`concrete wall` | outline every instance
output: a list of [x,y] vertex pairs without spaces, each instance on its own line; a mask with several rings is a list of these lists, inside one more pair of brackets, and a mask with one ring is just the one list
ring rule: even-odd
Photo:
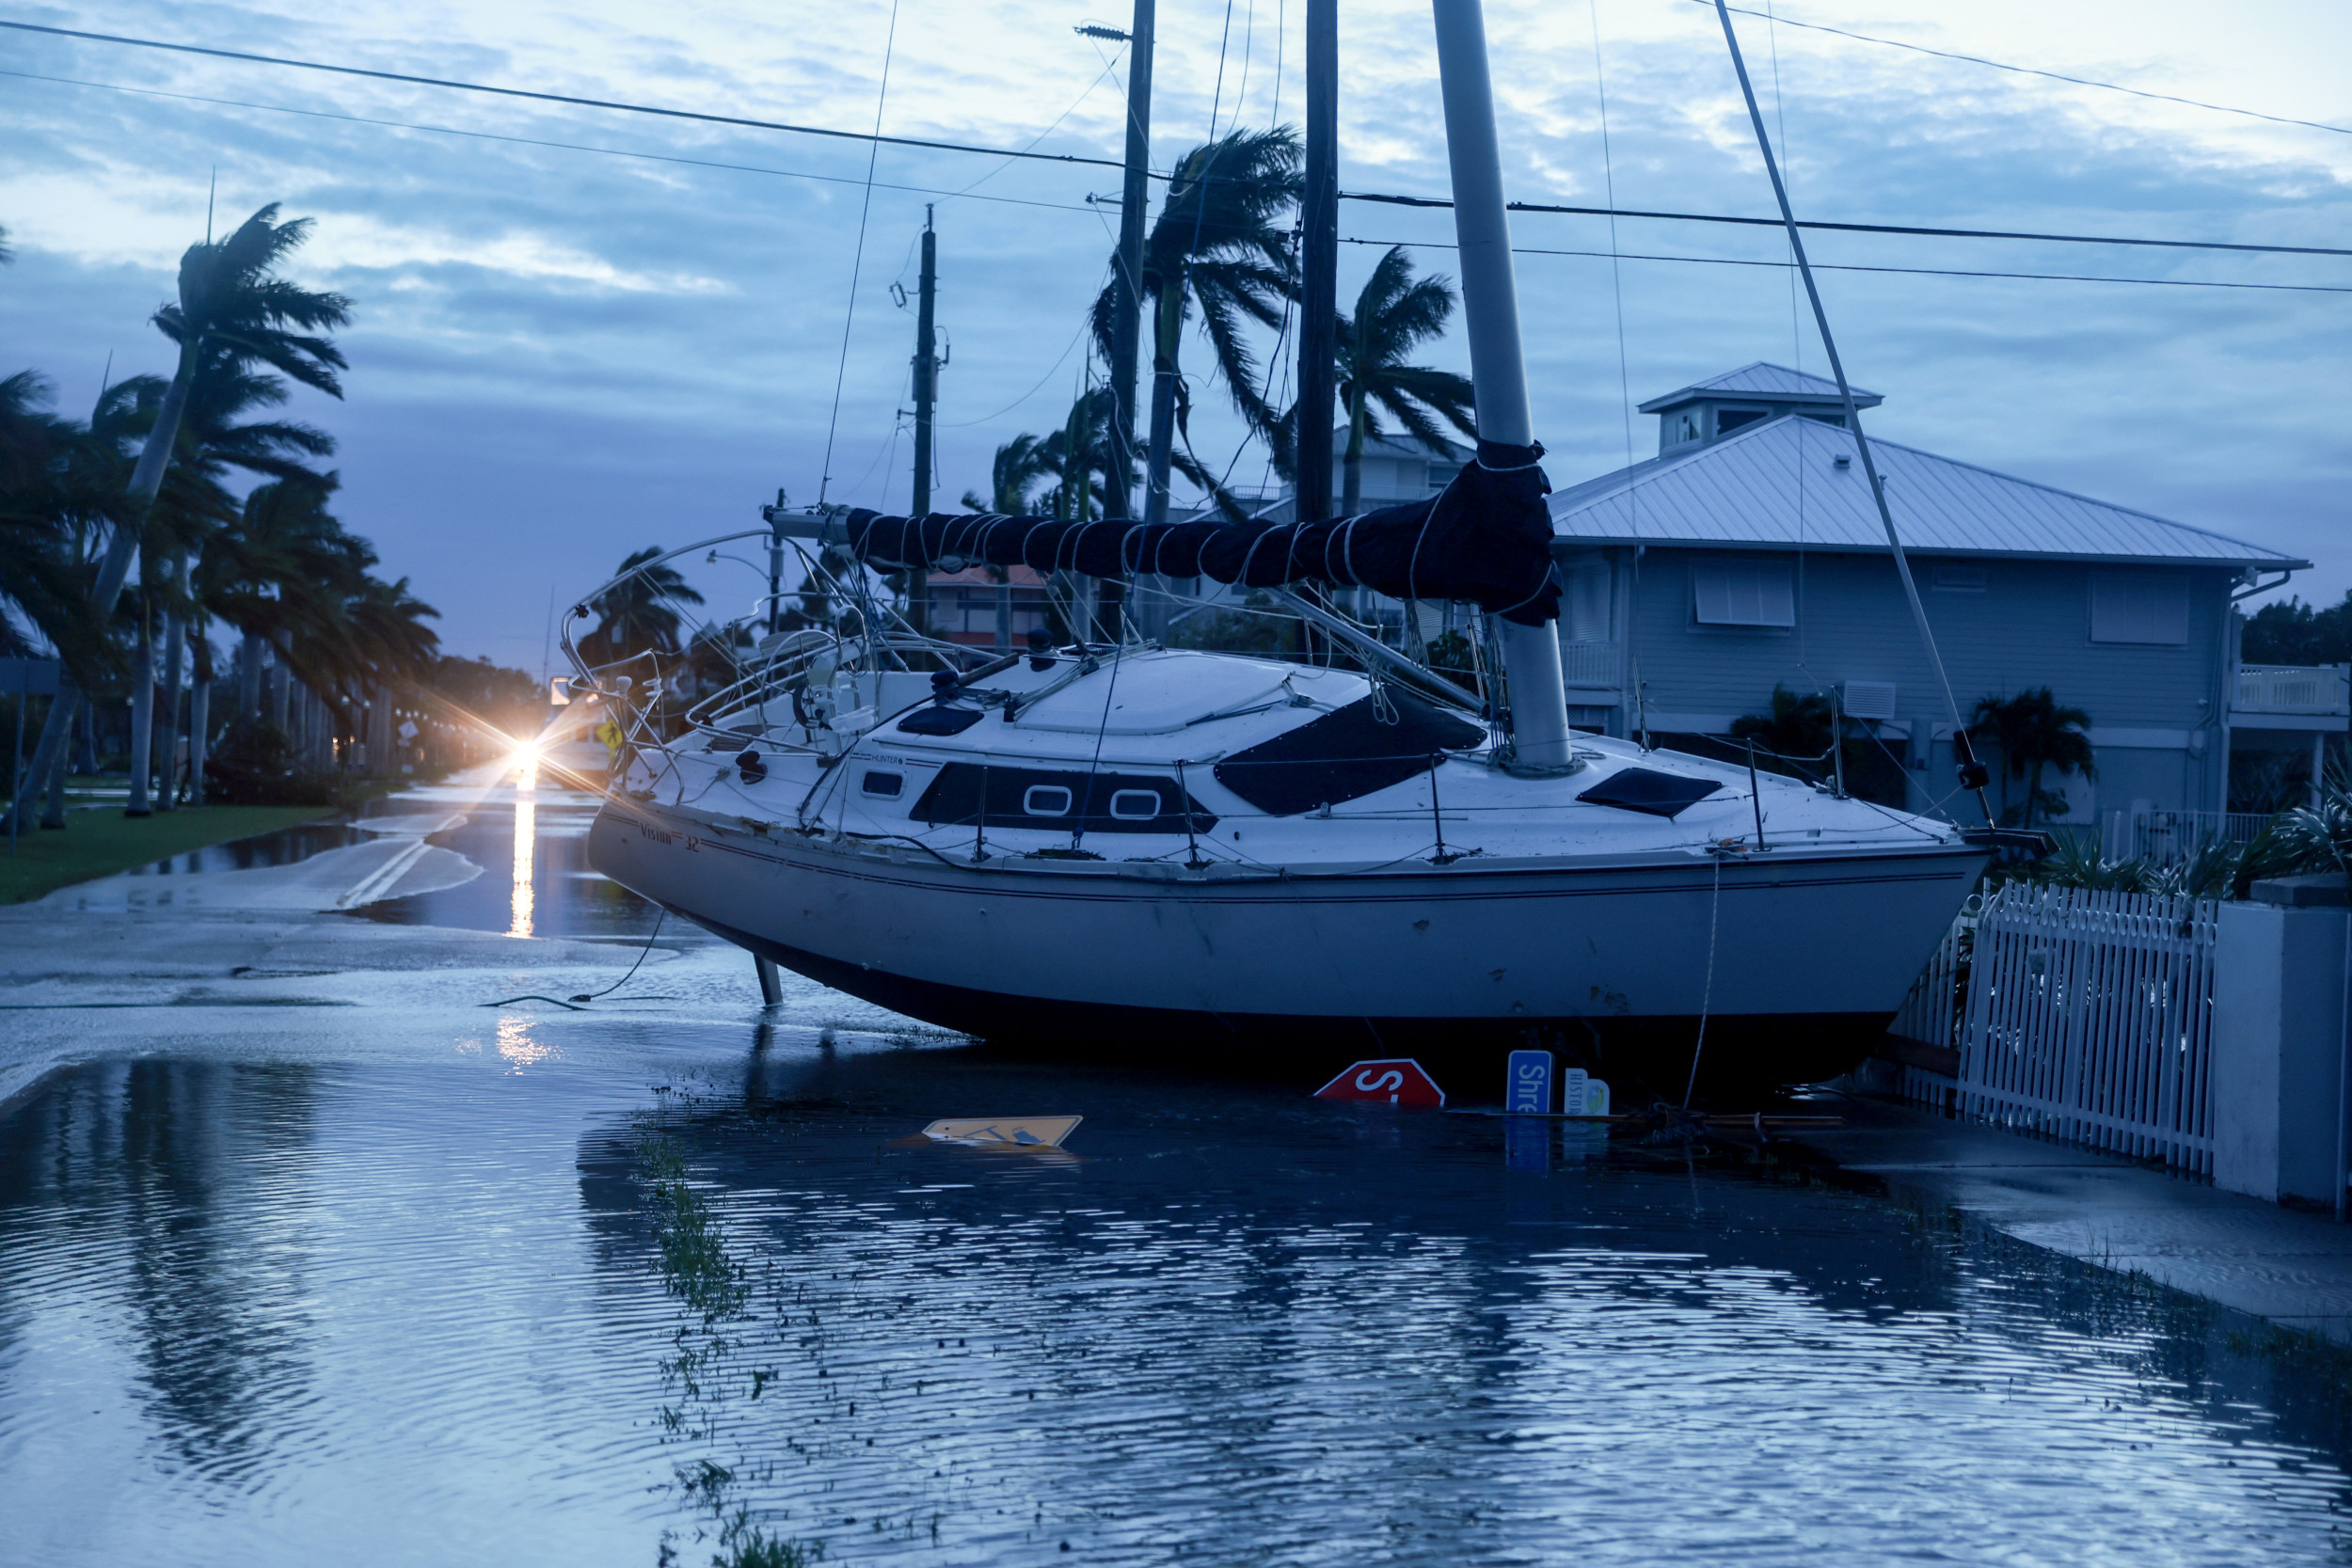
[[2344,1058],[2344,1003],[2347,911],[2342,908],[2290,908],[2263,903],[2229,903],[2221,911],[2215,961],[2212,1100],[2216,1185],[2274,1201],[2284,1198],[2332,1207],[2339,1148],[2340,1075]]
[[[2101,776],[2093,786],[2077,780],[2044,781],[2069,794],[2071,819],[2095,821],[2094,809],[2143,800],[2158,808],[2219,809],[2224,781],[2222,721],[2231,632],[2228,569],[2192,569],[2188,642],[2180,648],[2090,641],[2090,562],[1914,556],[1913,566],[1963,717],[1979,699],[2047,684],[2063,702],[2090,712]],[[1933,748],[1923,771],[1914,744],[1913,805],[1920,808],[1952,789],[1948,715],[1888,557],[1806,552],[1799,565],[1796,626],[1787,630],[1702,626],[1692,617],[1692,562],[1739,552],[1662,546],[1609,551],[1621,578],[1619,637],[1641,670],[1653,729],[1721,729],[1737,716],[1766,711],[1775,683],[1807,693],[1849,680],[1895,682],[1911,737]],[[1939,563],[1983,573],[1983,592],[1955,592],[1933,587]],[[1756,553],[1789,562],[1789,551]]]

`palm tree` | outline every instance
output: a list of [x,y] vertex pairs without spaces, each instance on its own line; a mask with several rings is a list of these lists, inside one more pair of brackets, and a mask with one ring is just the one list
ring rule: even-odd
[[[151,321],[179,349],[179,365],[142,449],[98,574],[91,603],[100,622],[110,618],[144,537],[149,515],[179,442],[181,428],[199,372],[215,351],[241,367],[267,365],[301,383],[340,398],[338,372],[348,364],[324,330],[347,325],[351,303],[341,294],[307,290],[277,275],[278,266],[309,237],[309,219],[277,223],[278,204],[267,205],[222,240],[199,243],[183,253],[177,300],[160,307]],[[34,763],[34,777],[44,777],[61,754],[80,697],[61,694],[45,723]]]
[[26,371],[0,379],[0,607],[15,613],[0,615],[0,655],[32,656],[40,650],[22,633],[29,627],[87,677],[94,677],[106,657],[103,633],[90,615],[80,569],[76,525],[103,514],[107,498],[102,488],[88,483],[87,428],[46,410],[49,384],[35,372]]
[[1048,459],[1048,443],[1052,438],[1044,438],[1025,432],[997,448],[992,466],[992,494],[986,499],[967,489],[961,503],[974,511],[1007,515],[1028,515],[1033,503],[1031,491],[1040,482],[1058,474],[1058,466]]
[[[1248,321],[1278,329],[1295,291],[1288,215],[1301,195],[1300,146],[1294,129],[1278,127],[1263,131],[1237,131],[1194,149],[1177,162],[1158,215],[1145,238],[1139,282],[1141,296],[1150,302],[1154,372],[1152,425],[1173,418],[1183,429],[1179,359],[1184,319],[1196,312],[1234,404],[1251,429],[1270,441],[1278,439],[1279,416],[1258,389],[1259,365],[1244,336]],[[1115,328],[1112,291],[1106,288],[1094,304],[1092,320],[1099,351],[1109,363]]]
[[1386,409],[1409,433],[1438,452],[1446,450],[1438,417],[1475,440],[1476,425],[1471,382],[1464,375],[1406,362],[1414,348],[1441,337],[1457,301],[1450,279],[1438,274],[1417,279],[1402,245],[1385,252],[1360,292],[1353,314],[1341,314],[1335,338],[1338,392],[1349,424],[1343,457],[1343,515],[1356,515],[1360,506],[1363,444],[1367,436],[1383,436],[1377,410]]
[[592,667],[617,662],[640,652],[677,653],[682,621],[677,605],[702,606],[704,599],[673,566],[652,563],[664,553],[660,546],[648,546],[623,559],[618,581],[590,601],[588,608],[599,617],[599,625],[580,641],[580,656]]
[[2088,781],[2096,777],[2094,752],[2087,735],[2092,720],[2085,709],[2058,705],[2050,687],[2026,689],[2006,700],[1991,696],[1979,700],[1971,716],[1971,736],[1991,740],[2003,753],[2004,818],[2008,816],[2007,784],[2011,777],[2026,781],[2027,790],[2023,809],[2023,827],[2031,828],[2038,808],[2046,806],[2063,813],[2066,804],[2063,793],[2043,793],[2042,783],[2044,768],[2054,768],[2062,775],[2078,773]]

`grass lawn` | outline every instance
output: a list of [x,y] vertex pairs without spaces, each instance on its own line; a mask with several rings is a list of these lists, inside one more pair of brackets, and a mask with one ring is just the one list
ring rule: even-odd
[[282,807],[214,805],[134,819],[108,806],[68,813],[69,828],[61,832],[28,830],[20,835],[13,857],[7,852],[5,829],[0,827],[0,905],[23,902],[72,884],[119,872],[174,855],[339,815],[333,807]]

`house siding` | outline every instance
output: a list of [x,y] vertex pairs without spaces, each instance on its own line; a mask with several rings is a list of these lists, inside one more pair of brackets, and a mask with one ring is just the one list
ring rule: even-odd
[[[2220,801],[2233,570],[2167,566],[2189,577],[2189,627],[2182,647],[2097,643],[2090,641],[2091,573],[2120,569],[2072,561],[1965,558],[1966,567],[1984,576],[1981,594],[1933,590],[1935,565],[1962,558],[1914,555],[1912,565],[1963,717],[1979,699],[2048,684],[2061,702],[2090,713],[2101,775],[2094,787],[2065,780],[2072,820],[2092,820],[2097,801],[2214,809]],[[1629,665],[1637,662],[1652,728],[1721,728],[1734,716],[1767,711],[1774,684],[1805,693],[1851,680],[1894,682],[1899,716],[1913,735],[1912,805],[1923,810],[1952,788],[1948,738],[1936,738],[1921,770],[1918,742],[1949,731],[1948,712],[1910,615],[1890,557],[1807,552],[1799,561],[1796,626],[1787,630],[1699,626],[1692,613],[1692,563],[1710,558],[1789,561],[1789,553],[1653,546],[1636,562],[1632,549],[1614,549]],[[1630,693],[1610,727],[1622,734],[1634,723]]]

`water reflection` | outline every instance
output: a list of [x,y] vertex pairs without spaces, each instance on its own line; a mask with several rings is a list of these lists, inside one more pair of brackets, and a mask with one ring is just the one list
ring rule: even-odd
[[[829,1561],[1034,1560],[1268,1562],[1875,1564],[1890,1560],[2230,1562],[2328,1560],[2348,1493],[2342,1369],[2274,1356],[2233,1318],[2020,1247],[1775,1175],[1646,1163],[1578,1135],[1513,1155],[1498,1121],[1338,1108],[1266,1087],[1040,1065],[971,1050],[889,1049],[771,1026],[757,1037],[565,1016],[355,1052],[336,1066],[112,1063],[82,1068],[0,1123],[0,1559],[50,1562],[562,1561],[685,1564],[821,1541]],[[1083,1112],[1070,1158],[894,1142],[936,1115]]]
[[[862,1559],[916,1555],[1000,1561],[1071,1545],[1094,1560],[1660,1560],[1700,1549],[1744,1562],[1873,1562],[1970,1544],[1979,1560],[2161,1554],[2176,1560],[2240,1561],[2249,1532],[2278,1557],[2324,1556],[2346,1500],[2341,1376],[2326,1401],[2280,1402],[2266,1362],[2202,1307],[1983,1237],[1922,1232],[1908,1217],[1844,1195],[1605,1151],[1580,1127],[1558,1150],[1497,1123],[1296,1104],[1255,1093],[923,1052],[840,1056],[770,1048],[732,1090],[713,1084],[583,1143],[581,1187],[616,1269],[653,1268],[683,1308],[662,1366],[676,1488],[723,1555],[752,1528]],[[1085,1109],[1078,1159],[1052,1167],[1012,1152],[893,1145],[932,1114]]]
[[172,1462],[229,1486],[253,1485],[269,1446],[265,1433],[294,1418],[311,1400],[308,1249],[316,1196],[304,1176],[304,1155],[314,1138],[311,1070],[299,1065],[257,1069],[141,1060],[79,1071],[21,1114],[0,1137],[0,1213],[50,1212],[72,1227],[72,1247],[48,1269],[29,1269],[0,1229],[0,1295],[27,1316],[77,1302],[78,1334],[114,1338],[138,1387],[135,1399]]
[[537,833],[536,812],[537,760],[535,754],[527,753],[517,774],[514,811],[511,918],[507,935],[525,939],[533,935],[534,860]]
[[497,1022],[497,1053],[511,1065],[513,1070],[519,1072],[523,1068],[553,1057],[556,1053],[553,1047],[533,1037],[532,1021],[516,1016],[502,1016]]

